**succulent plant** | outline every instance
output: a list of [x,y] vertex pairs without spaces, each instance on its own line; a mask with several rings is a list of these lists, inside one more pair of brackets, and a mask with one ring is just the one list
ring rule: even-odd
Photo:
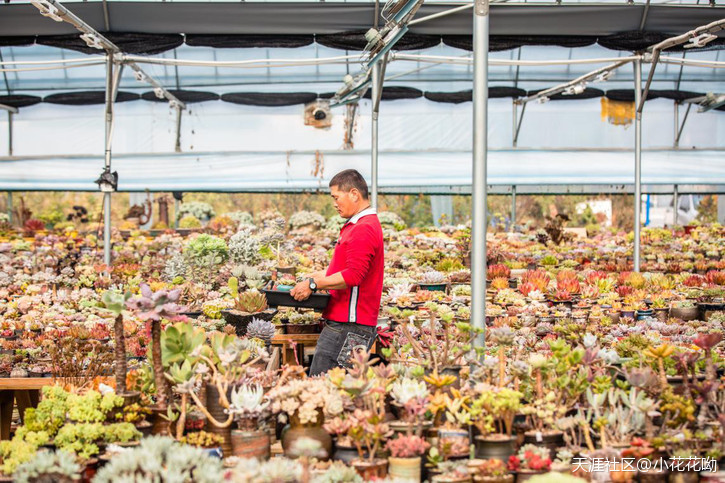
[[261,246],[260,239],[252,233],[252,230],[244,228],[239,231],[230,238],[228,246],[230,257],[233,262],[250,265],[254,265],[259,262],[261,258],[259,250]]
[[306,226],[311,226],[315,228],[321,228],[325,223],[325,218],[321,215],[315,212],[302,210],[297,212],[290,216],[289,220],[289,224],[292,229],[300,228]]
[[80,480],[80,475],[81,467],[76,461],[76,456],[65,451],[52,452],[48,451],[39,451],[31,460],[24,463],[19,466],[13,475],[15,481],[19,483],[41,482],[45,481],[62,482]]
[[247,313],[252,314],[262,312],[268,308],[266,296],[262,293],[255,289],[248,290],[240,294],[235,301],[235,309]]
[[392,384],[390,392],[391,396],[398,404],[403,405],[414,399],[424,399],[429,393],[426,383],[424,381],[408,378],[402,378],[397,380]]
[[216,214],[213,208],[210,204],[203,202],[194,201],[181,204],[176,215],[177,220],[181,220],[184,216],[189,215],[193,216],[199,220],[210,219],[217,215]]
[[246,385],[242,385],[232,390],[230,401],[230,405],[229,412],[237,415],[242,418],[259,417],[268,406],[270,402],[264,401],[264,392],[259,385],[252,386]]
[[275,326],[271,322],[256,318],[253,318],[252,322],[248,325],[247,330],[247,336],[251,338],[257,338],[267,342],[271,340],[275,333]]
[[199,219],[192,215],[185,215],[179,220],[178,225],[180,229],[185,229],[201,228],[202,225]]
[[189,433],[178,441],[183,444],[187,444],[192,446],[205,448],[220,447],[224,440],[222,436],[204,431],[203,431]]
[[338,215],[334,215],[328,219],[325,225],[325,229],[331,231],[335,232],[339,232],[346,222],[346,219]]
[[333,462],[327,470],[322,474],[313,478],[312,483],[361,483],[364,481],[354,468],[348,466],[341,462]]
[[420,282],[426,284],[438,284],[445,283],[446,279],[445,275],[442,273],[434,270],[430,270],[426,272],[421,276]]
[[377,216],[382,226],[386,228],[392,228],[399,231],[406,228],[406,223],[400,216],[395,213],[391,212],[380,212]]
[[202,449],[186,445],[181,445],[171,438],[155,436],[143,439],[140,445],[136,448],[127,450],[117,455],[97,473],[94,482],[99,483],[139,483],[151,481],[193,481],[197,483],[215,483],[224,480],[224,473],[220,460],[209,455]]
[[254,221],[252,216],[249,212],[245,211],[238,211],[234,212],[228,212],[221,215],[227,217],[233,221],[238,225],[254,225]]

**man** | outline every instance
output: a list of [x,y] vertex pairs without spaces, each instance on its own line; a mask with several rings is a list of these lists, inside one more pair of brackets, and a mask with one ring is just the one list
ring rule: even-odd
[[384,252],[382,228],[375,211],[371,208],[368,198],[368,187],[362,175],[357,170],[344,170],[333,177],[329,184],[336,211],[347,221],[341,230],[330,265],[326,271],[313,273],[311,277],[299,283],[292,289],[291,294],[297,301],[306,300],[315,290],[329,290],[331,297],[323,315],[325,325],[319,339],[310,370],[310,376],[321,374],[335,367],[349,367],[349,358],[353,350],[361,345],[370,350],[377,334],[376,329],[382,291],[384,272]]

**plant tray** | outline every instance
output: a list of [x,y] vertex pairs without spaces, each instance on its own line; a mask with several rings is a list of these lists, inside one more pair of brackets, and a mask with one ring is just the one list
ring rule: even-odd
[[262,289],[261,291],[266,295],[268,306],[273,307],[284,306],[289,307],[314,309],[316,311],[323,311],[326,307],[331,296],[328,294],[313,293],[307,300],[301,301],[296,301],[291,295],[289,291],[283,291]]

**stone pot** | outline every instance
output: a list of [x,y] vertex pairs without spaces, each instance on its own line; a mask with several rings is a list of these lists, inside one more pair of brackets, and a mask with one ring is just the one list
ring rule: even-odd
[[700,310],[696,307],[672,307],[670,310],[670,315],[671,317],[680,319],[684,321],[689,321],[697,319]]

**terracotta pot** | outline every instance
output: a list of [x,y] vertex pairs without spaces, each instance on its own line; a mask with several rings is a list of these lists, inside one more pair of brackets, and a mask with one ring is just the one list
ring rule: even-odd
[[665,308],[657,308],[652,310],[654,310],[654,317],[660,321],[662,322],[666,322],[667,321],[669,309]]
[[316,422],[303,424],[300,422],[299,417],[296,413],[290,417],[290,424],[283,430],[281,441],[285,456],[290,458],[295,457],[290,452],[295,442],[300,438],[304,437],[313,439],[319,442],[326,455],[325,460],[329,458],[332,453],[332,436],[323,429],[324,415],[323,410],[319,407]]
[[668,472],[662,469],[652,470],[644,472],[639,470],[638,475],[638,481],[641,483],[666,483],[668,480]]
[[[207,410],[216,421],[226,421],[229,416],[225,413],[225,409],[220,403],[220,394],[216,384],[207,384],[206,388],[207,396]],[[221,428],[214,425],[209,421],[206,422],[206,431],[222,437],[223,441],[221,447],[225,455],[229,455],[233,453],[231,434],[231,427]],[[228,399],[231,395],[231,388],[227,395]]]
[[377,459],[372,461],[374,462],[355,460],[350,463],[364,480],[367,481],[386,478],[388,470],[388,461],[384,459]]
[[471,481],[471,476],[460,476],[456,477],[452,476],[448,476],[444,474],[438,475],[432,477],[431,481],[434,483],[466,483]]
[[236,429],[231,431],[232,449],[232,455],[242,458],[255,458],[261,461],[267,461],[270,457],[270,435],[265,431],[245,431]]
[[505,436],[504,438],[477,436],[475,438],[476,454],[476,458],[481,459],[491,459],[495,458],[508,463],[508,458],[516,452],[516,446],[517,438]]
[[626,483],[634,481],[635,477],[637,473],[632,471],[614,470],[609,469],[609,477],[613,483]]
[[[669,474],[669,483],[697,483],[700,481],[700,477],[697,472],[689,471],[684,471],[680,472],[678,471],[674,471]],[[714,474],[715,473],[709,473]]]
[[516,483],[521,483],[529,480],[538,475],[546,473],[545,471],[531,470],[522,469],[517,472],[516,477]]
[[387,459],[389,464],[388,471],[389,475],[393,478],[399,478],[404,480],[421,481],[421,457],[409,458],[395,458],[391,457]]

